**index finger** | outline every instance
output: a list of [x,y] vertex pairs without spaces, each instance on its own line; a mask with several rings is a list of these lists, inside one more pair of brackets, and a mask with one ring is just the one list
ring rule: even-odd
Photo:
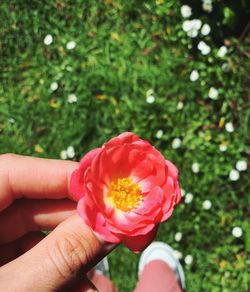
[[69,197],[69,183],[71,174],[77,167],[78,163],[70,161],[37,158],[12,154],[4,154],[0,156],[0,211],[4,209],[16,199],[21,198],[40,199],[44,198],[57,199]]

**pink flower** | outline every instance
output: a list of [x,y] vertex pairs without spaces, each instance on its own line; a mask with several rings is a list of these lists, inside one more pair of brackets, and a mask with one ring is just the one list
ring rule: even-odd
[[85,155],[81,160],[79,168],[72,173],[70,189],[73,198],[78,201],[78,212],[84,221],[107,242],[116,243],[122,242],[129,248],[135,252],[143,250],[153,239],[157,231],[159,223],[168,219],[171,215],[175,205],[180,202],[181,194],[178,182],[178,169],[169,161],[164,159],[160,152],[155,149],[150,143],[139,138],[133,133],[126,132],[110,140],[100,148],[92,150]]

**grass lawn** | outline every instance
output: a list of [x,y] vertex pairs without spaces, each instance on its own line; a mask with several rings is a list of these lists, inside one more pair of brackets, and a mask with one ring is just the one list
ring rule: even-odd
[[[201,1],[186,1],[192,8],[192,15],[185,19],[181,13],[182,1],[122,1],[118,0],[90,1],[71,0],[41,1],[14,0],[0,2],[0,154],[10,152],[41,157],[79,160],[88,150],[101,145],[110,138],[124,131],[132,131],[142,138],[148,140],[179,168],[181,186],[185,195],[170,220],[161,226],[156,239],[165,241],[181,253],[181,261],[184,267],[189,291],[238,291],[249,291],[250,247],[250,196],[249,171],[239,166],[248,161],[250,151],[247,145],[249,116],[249,62],[246,49],[249,38],[240,33],[235,10],[241,8],[243,20],[247,11],[242,0],[236,9],[229,1],[214,1],[211,13],[203,10]],[[137,277],[137,265],[139,257],[120,245],[110,256],[111,276],[120,291],[133,291]],[[191,31],[182,26],[186,19],[201,19],[202,26]],[[235,237],[234,227],[240,227],[243,235]],[[193,263],[185,264],[186,255],[192,255]],[[183,235],[180,241],[174,240],[178,231]],[[208,24],[211,31],[203,29],[204,24]]]

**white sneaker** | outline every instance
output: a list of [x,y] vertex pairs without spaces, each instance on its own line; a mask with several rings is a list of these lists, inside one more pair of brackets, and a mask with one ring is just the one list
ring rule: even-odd
[[185,282],[185,277],[183,269],[179,261],[176,257],[174,251],[170,246],[165,243],[156,241],[152,243],[143,251],[139,261],[138,274],[138,276],[140,276],[146,264],[147,264],[153,260],[161,260],[165,262],[175,273],[178,281],[183,291],[186,287]]
[[97,274],[100,274],[105,276],[109,278],[110,276],[109,271],[109,267],[108,260],[107,256],[103,258],[93,269]]

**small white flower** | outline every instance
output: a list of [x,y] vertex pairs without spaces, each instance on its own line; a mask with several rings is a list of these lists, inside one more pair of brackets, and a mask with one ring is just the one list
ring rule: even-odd
[[75,48],[76,46],[76,45],[75,41],[70,41],[66,44],[66,48],[69,50],[71,50]]
[[184,202],[187,204],[191,203],[193,199],[193,194],[191,193],[187,193],[185,196]]
[[193,81],[193,82],[198,80],[199,78],[199,72],[197,70],[193,70],[190,75],[190,80]]
[[207,24],[205,24],[202,26],[201,33],[203,36],[207,36],[210,32],[211,31],[211,27]]
[[178,232],[176,233],[174,238],[176,239],[174,240],[178,242],[181,241],[182,237],[182,233],[180,232]]
[[225,124],[225,128],[228,133],[230,133],[234,132],[234,127],[232,123],[233,122],[229,122]]
[[202,55],[207,55],[211,52],[211,48],[203,41],[200,41],[198,44],[198,48],[201,52]]
[[199,163],[196,162],[192,164],[192,169],[193,173],[199,173],[200,169],[200,167]]
[[185,190],[181,188],[181,196],[184,197],[186,192]]
[[13,124],[17,121],[13,118],[10,118],[8,119],[9,123]]
[[68,158],[74,158],[75,154],[75,151],[73,146],[69,146],[66,151],[67,153]]
[[159,129],[156,134],[155,136],[157,139],[161,139],[163,135],[163,130]]
[[192,20],[191,20],[193,28],[197,30],[201,30],[200,29],[202,25],[202,23],[200,19],[194,19]]
[[198,30],[193,28],[187,32],[187,35],[192,38],[194,38],[198,36]]
[[187,18],[191,16],[192,14],[192,9],[191,7],[187,5],[183,5],[181,8],[181,14],[183,18]]
[[237,226],[233,228],[232,231],[232,235],[237,238],[241,237],[243,233],[242,228]]
[[175,258],[179,260],[182,259],[183,256],[181,252],[177,250],[174,250],[174,254]]
[[226,55],[227,51],[228,51],[226,46],[221,46],[218,51],[217,54],[218,57],[222,58]]
[[202,8],[203,6],[203,10],[210,13],[211,11],[212,13],[213,8],[214,7],[210,4],[203,3]]
[[229,179],[232,181],[236,181],[240,178],[240,174],[238,170],[232,169],[229,174]]
[[193,261],[193,259],[192,255],[187,255],[184,259],[185,264],[187,265],[191,265]]
[[184,106],[184,103],[181,101],[179,101],[177,105],[177,110],[182,110]]
[[58,88],[58,83],[57,82],[53,82],[50,86],[50,88],[52,91],[56,91]]
[[211,87],[209,90],[208,95],[209,98],[215,100],[217,99],[218,95],[218,91],[215,87]]
[[148,91],[147,89],[146,96],[147,97],[153,94],[154,90],[153,92],[153,89],[149,89]]
[[225,144],[221,144],[220,143],[219,148],[221,152],[225,152],[227,149],[227,145]]
[[70,66],[66,66],[66,70],[69,72],[72,72],[73,70],[74,69]]
[[152,95],[148,96],[147,95],[146,102],[150,104],[151,104],[155,102],[155,97]]
[[230,67],[228,63],[223,63],[221,67],[224,72],[229,72],[230,71]]
[[192,20],[185,20],[183,23],[182,27],[185,32],[186,32],[188,36],[193,38],[197,37],[199,29],[201,28],[202,22],[198,19],[194,19]]
[[44,44],[48,46],[51,44],[52,44],[53,40],[53,39],[52,35],[49,34],[45,36],[44,40]]
[[74,94],[70,94],[68,97],[68,103],[73,103],[77,102],[77,96]]
[[209,200],[205,200],[202,205],[203,207],[203,209],[208,210],[212,207],[212,202]]
[[212,4],[212,0],[205,0],[201,1],[203,2],[202,6],[204,11],[209,12],[209,13],[212,12],[213,8]]
[[189,20],[185,20],[182,25],[182,29],[186,32],[187,32],[191,29],[192,25],[191,27],[191,21]]
[[247,162],[244,160],[240,160],[238,161],[237,161],[236,165],[236,169],[239,171],[246,171],[247,169]]
[[62,150],[60,153],[60,158],[65,160],[66,158],[67,160],[67,151],[66,150]]
[[181,139],[179,138],[175,138],[172,142],[172,148],[174,149],[178,149],[181,145]]

